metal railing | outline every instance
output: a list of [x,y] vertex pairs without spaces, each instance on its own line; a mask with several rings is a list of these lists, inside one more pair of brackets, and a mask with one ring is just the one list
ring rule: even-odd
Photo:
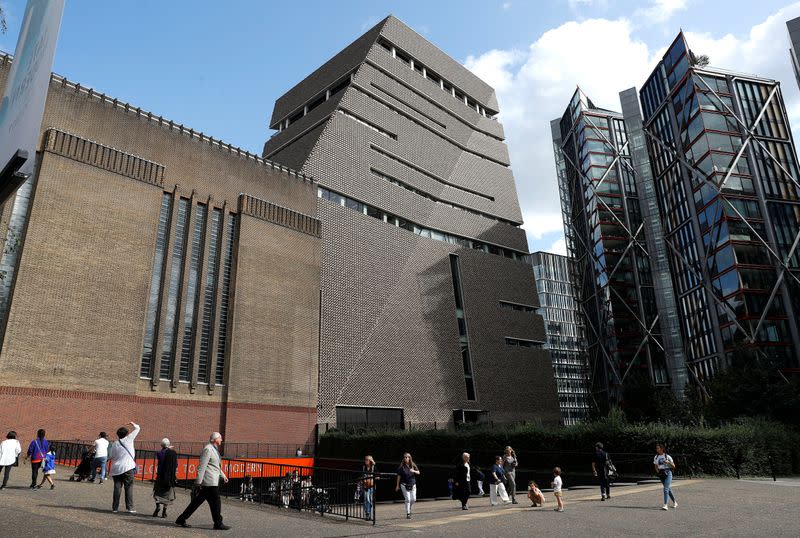
[[[288,444],[251,442],[247,443],[223,442],[219,452],[224,456],[232,458],[285,458],[298,457],[297,450],[301,451],[300,457],[312,457],[314,453],[314,444],[309,443],[303,444]],[[172,441],[172,447],[180,454],[199,454],[208,442],[182,441]],[[136,449],[156,451],[161,449],[160,441],[142,441],[136,440]],[[63,441],[91,446],[93,441],[82,439]]]
[[[376,510],[374,504],[368,518],[364,507],[362,486],[365,478],[379,478],[353,470],[335,469],[260,461],[256,459],[239,459],[222,457],[222,468],[230,480],[219,485],[220,497],[238,500],[243,503],[266,504],[288,509],[318,513],[322,516],[330,515],[369,521],[376,524]],[[57,463],[69,466],[78,466],[91,449],[93,444],[68,441],[51,441],[56,453]],[[135,451],[136,468],[135,481],[153,482],[157,474],[157,452],[140,448],[138,442]],[[199,462],[199,455],[179,453],[176,475],[177,487],[189,489],[193,486]],[[374,480],[375,488],[380,481]]]

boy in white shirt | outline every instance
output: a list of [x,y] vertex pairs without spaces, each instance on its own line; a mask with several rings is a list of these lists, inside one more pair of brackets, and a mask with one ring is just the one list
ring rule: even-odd
[[96,477],[98,467],[101,469],[100,474],[100,485],[104,482],[106,478],[108,453],[109,441],[108,441],[106,432],[100,432],[99,437],[94,442],[94,456],[92,462],[92,470],[90,482],[94,482]]
[[564,512],[564,506],[562,492],[562,480],[560,476],[561,470],[558,466],[553,469],[554,480],[551,482],[551,486],[553,489],[553,493],[557,501],[557,506],[554,510],[558,512]]

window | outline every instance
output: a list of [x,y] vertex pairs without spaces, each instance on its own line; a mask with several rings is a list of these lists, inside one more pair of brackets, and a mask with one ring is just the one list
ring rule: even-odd
[[393,429],[400,430],[404,429],[404,416],[402,408],[353,407],[349,406],[336,406],[336,414],[337,428],[354,428]]
[[222,216],[222,209],[214,208],[211,215],[211,225],[208,240],[207,275],[204,286],[203,299],[202,322],[200,330],[200,341],[198,361],[198,382],[207,384],[210,378],[209,359],[211,351],[213,328],[213,321],[216,302],[217,278],[219,263],[219,254],[220,227]]
[[159,375],[160,379],[165,380],[170,379],[174,356],[175,336],[178,319],[176,313],[182,285],[183,262],[187,236],[187,228],[189,213],[189,199],[179,198],[178,210],[170,271],[170,280],[167,299],[167,306],[161,353],[161,361]]
[[220,315],[218,332],[217,336],[218,340],[215,375],[215,383],[221,386],[224,382],[225,361],[230,302],[230,293],[231,273],[233,258],[236,220],[236,215],[232,213],[229,216],[225,242],[224,257],[222,268],[222,290],[220,304]]
[[200,263],[203,247],[203,237],[205,229],[207,209],[204,204],[198,204],[195,209],[195,217],[190,256],[189,279],[187,283],[187,300],[184,310],[184,331],[181,352],[181,356],[179,372],[179,380],[188,382],[191,376],[194,335],[195,306],[197,302],[199,288],[198,283],[200,276]]
[[514,347],[539,348],[541,348],[544,346],[544,342],[516,338],[506,337],[505,339],[506,345]]
[[460,270],[460,263],[458,255],[450,254],[451,273],[453,285],[456,310],[456,316],[459,333],[459,338],[466,388],[467,400],[477,400],[476,395],[473,376],[473,371],[470,354],[467,322],[464,309]]
[[165,261],[166,249],[172,206],[172,195],[168,193],[163,193],[156,240],[155,256],[153,266],[146,316],[146,325],[140,371],[140,377],[150,378],[154,360],[154,354],[153,347],[158,323],[159,303],[161,288],[161,280]]
[[514,303],[503,301],[498,301],[501,308],[519,311],[526,312],[535,312],[536,308],[532,306],[522,304]]

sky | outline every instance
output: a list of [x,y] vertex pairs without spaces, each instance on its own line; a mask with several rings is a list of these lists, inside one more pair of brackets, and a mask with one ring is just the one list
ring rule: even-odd
[[[530,249],[566,253],[548,121],[561,116],[578,84],[598,107],[619,110],[618,92],[633,86],[641,87],[678,31],[683,28],[692,51],[710,56],[710,65],[779,79],[795,134],[800,132],[800,95],[789,60],[785,20],[800,16],[800,3],[770,0],[645,0],[640,2],[605,0],[401,0],[280,1],[250,0],[209,1],[205,0],[67,0],[53,70],[71,80],[258,154],[270,133],[268,122],[275,99],[383,18],[392,13],[496,88]],[[0,37],[0,49],[13,53],[25,4],[24,0],[0,0],[6,12],[8,31]]]

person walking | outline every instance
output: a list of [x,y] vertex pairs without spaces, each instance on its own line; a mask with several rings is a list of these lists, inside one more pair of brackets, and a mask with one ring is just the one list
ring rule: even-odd
[[374,502],[376,464],[374,459],[370,454],[364,457],[364,463],[362,467],[362,478],[360,482],[360,486],[362,495],[364,512],[366,520],[371,520]]
[[38,473],[44,459],[49,450],[49,443],[46,438],[46,431],[43,429],[38,429],[36,438],[31,441],[28,448],[25,459],[26,463],[29,459],[31,463],[31,482],[30,489],[35,489],[37,485]]
[[52,490],[56,487],[52,478],[56,473],[55,451],[51,446],[42,463],[43,478],[37,486],[37,489],[41,489],[46,480],[50,485],[50,489]]
[[6,438],[0,444],[0,468],[3,472],[2,485],[0,485],[0,490],[5,489],[7,485],[12,467],[18,464],[18,459],[21,452],[21,446],[19,442],[16,438],[16,432],[12,430],[7,433]]
[[471,480],[474,476],[470,464],[470,453],[464,452],[461,456],[461,460],[456,467],[454,475],[454,497],[460,501],[462,505],[462,510],[469,510],[467,506],[471,491]]
[[497,499],[499,494],[500,499],[505,503],[511,502],[510,501],[505,488],[505,473],[503,469],[503,456],[496,456],[494,464],[491,469],[490,480],[490,502],[491,506],[496,506],[498,503]]
[[108,451],[109,443],[106,432],[100,432],[99,437],[94,442],[94,455],[92,461],[92,468],[91,477],[89,481],[93,483],[96,477],[98,466],[100,469],[100,478],[99,483],[103,484],[106,478],[107,469]]
[[595,445],[595,451],[592,463],[593,476],[598,477],[601,493],[601,502],[611,498],[610,491],[610,483],[607,464],[609,460],[608,454],[604,451],[602,442],[597,442]]
[[157,454],[157,474],[153,489],[153,496],[155,503],[155,510],[153,513],[153,517],[161,516],[163,518],[167,518],[167,506],[172,504],[176,497],[175,491],[177,464],[177,452],[172,448],[168,437],[161,440],[161,449]]
[[214,524],[214,530],[227,530],[231,528],[224,524],[221,512],[221,504],[219,492],[220,478],[224,483],[228,483],[228,478],[221,468],[221,457],[218,449],[223,440],[222,435],[218,432],[213,432],[210,437],[209,442],[203,449],[200,459],[191,502],[175,521],[176,525],[183,527],[190,527],[187,521],[200,505],[204,502],[208,502]]
[[406,518],[410,520],[412,507],[416,500],[416,477],[420,475],[420,471],[409,453],[405,453],[397,470],[396,491],[401,491],[405,500]]
[[516,493],[515,471],[518,465],[516,454],[511,446],[506,446],[504,451],[503,464],[503,468],[506,478],[506,486],[507,492],[511,499],[512,504],[518,504],[515,493]]
[[126,425],[131,427],[130,431],[127,427],[120,427],[116,432],[118,440],[112,444],[109,455],[112,462],[110,472],[114,483],[112,503],[112,512],[117,514],[122,490],[124,487],[126,509],[128,513],[135,513],[133,494],[133,484],[136,466],[134,441],[140,431],[140,426],[131,421]]
[[665,448],[662,443],[656,443],[656,455],[653,462],[655,470],[663,486],[663,503],[662,510],[669,510],[668,500],[672,500],[673,504],[672,508],[675,509],[678,505],[671,489],[673,471],[676,467],[675,463],[672,457],[666,454]]

